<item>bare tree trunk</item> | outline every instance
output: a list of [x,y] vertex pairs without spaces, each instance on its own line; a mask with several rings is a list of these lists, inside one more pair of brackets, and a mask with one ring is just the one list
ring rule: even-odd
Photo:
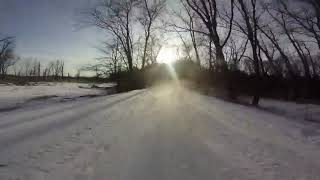
[[130,52],[126,52],[126,55],[128,63],[128,68],[130,72],[133,72],[133,60],[132,53]]
[[249,9],[247,5],[242,1],[244,0],[238,0],[240,7],[238,8],[242,15],[243,19],[245,22],[245,28],[241,28],[246,30],[247,31],[243,33],[247,35],[251,45],[253,58],[253,62],[255,73],[254,91],[253,98],[251,102],[252,105],[257,106],[259,102],[261,94],[261,88],[259,84],[260,84],[261,79],[260,62],[258,54],[258,48],[257,27],[256,6],[256,0],[251,0],[251,4],[252,14],[249,14],[248,9]]
[[192,42],[196,57],[196,61],[199,66],[200,68],[201,66],[200,58],[199,54],[198,47],[196,42],[195,33],[192,31],[190,31]]
[[[192,42],[196,57],[196,61],[199,67],[201,67],[201,64],[199,54],[198,48],[196,40],[195,32],[194,31],[190,31],[190,35]],[[190,29],[194,29],[194,19],[188,10],[189,19]]]
[[216,50],[216,58],[217,64],[216,66],[218,67],[216,67],[218,70],[223,72],[227,70],[227,65],[225,59],[225,57],[223,51],[223,47],[220,47],[222,46],[216,44],[215,46]]
[[209,46],[209,68],[212,72],[213,68],[213,57],[212,54],[213,56],[212,52],[213,54],[212,47],[212,42],[210,39]]
[[148,43],[150,36],[150,32],[149,34],[150,29],[150,25],[148,28],[148,32],[146,32],[146,35],[145,40],[143,53],[142,62],[142,69],[144,69],[146,61],[146,55],[147,51]]

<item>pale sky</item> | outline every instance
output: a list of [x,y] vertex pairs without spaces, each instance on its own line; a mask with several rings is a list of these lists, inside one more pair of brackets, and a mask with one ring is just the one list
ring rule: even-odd
[[72,71],[80,66],[94,61],[93,59],[99,56],[99,54],[95,47],[98,46],[101,41],[104,40],[101,32],[94,28],[79,29],[77,26],[77,19],[80,10],[90,6],[96,0],[1,0],[0,11],[0,34],[3,36],[16,36],[16,53],[22,57],[31,57],[36,58],[46,64],[49,60],[62,59],[66,62],[67,70]]

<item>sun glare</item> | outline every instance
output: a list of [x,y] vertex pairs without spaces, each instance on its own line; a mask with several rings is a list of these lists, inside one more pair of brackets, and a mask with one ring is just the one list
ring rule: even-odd
[[161,63],[170,64],[177,60],[177,56],[175,48],[172,48],[164,47],[160,50],[157,60]]

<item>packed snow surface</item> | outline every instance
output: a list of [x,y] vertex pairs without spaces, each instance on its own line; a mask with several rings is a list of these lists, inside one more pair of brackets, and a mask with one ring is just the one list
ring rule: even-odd
[[229,180],[233,179],[242,180],[316,180],[320,179],[320,129],[318,125],[309,123],[305,121],[294,121],[288,118],[259,109],[230,103],[211,97],[204,96],[175,85],[163,85],[152,89],[135,91],[121,94],[66,102],[55,105],[48,104],[38,109],[20,109],[0,113],[0,180],[14,179],[29,180],[55,180],[59,179],[72,180],[102,180],[106,179],[119,180],[214,180]]

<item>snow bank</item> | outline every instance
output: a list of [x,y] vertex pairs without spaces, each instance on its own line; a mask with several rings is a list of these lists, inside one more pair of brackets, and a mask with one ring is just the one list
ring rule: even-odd
[[[289,119],[298,120],[305,120],[320,123],[320,105],[316,104],[312,104],[312,103],[308,101],[302,102],[287,101],[272,99],[266,98],[262,98],[259,102],[259,108],[265,111],[270,112],[274,114],[280,115]],[[240,102],[248,104],[250,103],[250,97],[244,96],[240,97],[239,98]]]
[[[108,92],[103,88],[90,88],[94,85],[90,84],[76,83],[54,83],[43,82],[41,83],[32,83],[27,86],[20,86],[9,84],[4,84],[0,85],[0,110],[9,109],[14,108],[24,103],[32,101],[45,100],[54,98],[56,100],[60,100],[80,97],[83,96],[102,95]],[[115,85],[106,83],[101,85],[95,85],[98,87],[111,87]],[[87,88],[80,88],[82,87],[89,87]]]
[[276,114],[284,116],[291,119],[300,120],[304,120],[315,121],[320,123],[320,105],[310,104],[303,104],[299,103],[282,101],[269,99],[263,99],[259,102],[259,106],[263,109]]

